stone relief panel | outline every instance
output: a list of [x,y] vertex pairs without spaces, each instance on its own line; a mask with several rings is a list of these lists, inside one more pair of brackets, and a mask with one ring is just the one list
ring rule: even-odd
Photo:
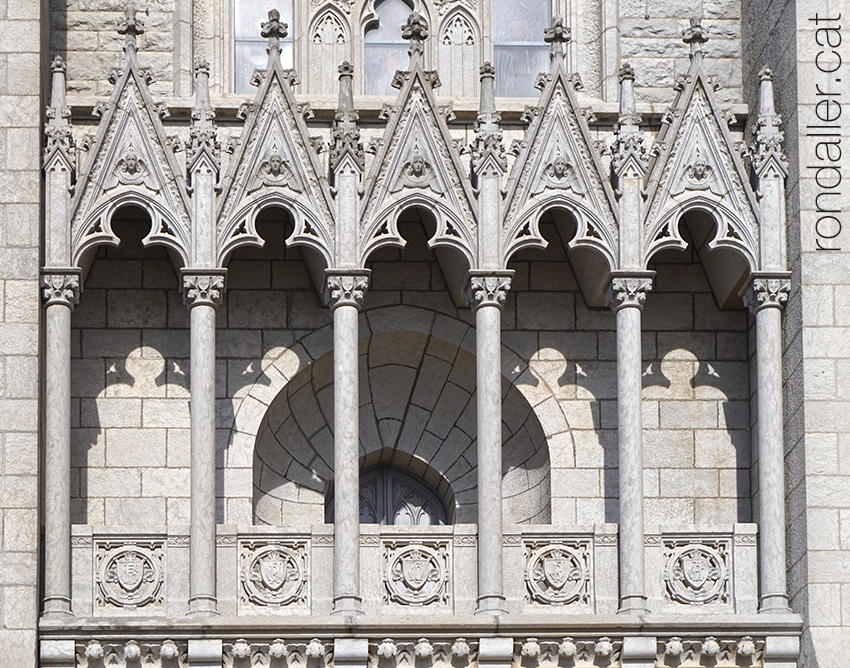
[[728,539],[709,540],[698,543],[687,539],[681,540],[664,539],[664,577],[667,602],[692,606],[715,605],[729,605],[731,597],[731,576],[730,547]]
[[524,541],[525,562],[526,601],[533,604],[564,606],[572,604],[591,605],[591,588],[592,550],[589,540],[551,542],[547,541]]
[[297,608],[308,609],[309,602],[308,579],[308,556],[309,548],[306,540],[283,541],[247,540],[239,543],[240,577],[240,605],[261,609]]
[[412,542],[411,539],[383,541],[384,565],[384,601],[386,605],[418,607],[449,607],[451,603],[450,580],[450,539],[427,540]]
[[137,541],[130,543],[122,541],[95,541],[95,592],[96,610],[111,613],[119,609],[134,610],[138,608],[146,608],[146,614],[163,611],[163,601],[162,592],[164,576],[163,541]]
[[143,665],[147,668],[182,668],[188,665],[186,641],[173,641],[169,639],[162,641],[150,641],[138,642],[132,639],[125,641],[101,641],[97,639],[91,639],[87,641],[75,643],[75,659],[77,668],[101,668],[106,665],[115,668],[124,668]]

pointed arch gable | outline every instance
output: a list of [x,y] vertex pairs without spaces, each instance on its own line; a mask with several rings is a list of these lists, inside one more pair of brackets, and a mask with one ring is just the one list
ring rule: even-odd
[[759,269],[759,218],[758,207],[743,166],[715,102],[711,86],[706,82],[699,59],[695,59],[688,81],[677,97],[669,117],[672,122],[665,125],[656,142],[661,149],[647,176],[647,214],[645,218],[643,244],[645,265],[655,253],[665,248],[685,248],[686,244],[678,230],[679,221],[688,211],[701,210],[711,216],[716,224],[716,235],[708,246],[712,248],[723,247],[737,250],[746,260],[752,272]]
[[110,100],[106,106],[87,160],[78,180],[71,206],[70,220],[73,258],[78,261],[85,251],[101,243],[118,243],[117,237],[111,232],[111,216],[118,209],[131,203],[147,210],[152,222],[151,232],[145,237],[145,245],[161,244],[173,249],[185,264],[189,255],[190,224],[189,201],[183,175],[177,164],[160,120],[160,110],[151,99],[145,76],[140,73],[134,56],[128,56],[122,71],[118,76]]
[[292,214],[295,224],[294,233],[287,240],[287,244],[301,244],[316,249],[328,265],[332,265],[334,232],[331,195],[317,155],[311,144],[304,119],[290,90],[292,73],[283,70],[278,57],[271,57],[254,104],[243,129],[240,143],[223,183],[219,209],[220,262],[237,246],[258,242],[253,227],[257,212],[266,206],[276,204],[284,207]]
[[616,265],[619,238],[617,209],[613,192],[592,142],[585,111],[579,107],[573,91],[576,82],[563,71],[563,66],[556,62],[528,128],[524,147],[509,176],[505,208],[504,237],[504,263],[520,248],[533,247],[544,248],[546,244],[538,229],[539,216],[546,210],[558,206],[570,211],[578,222],[578,233],[570,247],[584,246],[598,250],[613,269]]
[[466,8],[458,6],[449,11],[444,18],[440,27],[437,40],[440,71],[444,73],[441,95],[452,97],[472,97],[477,95],[481,31],[475,18]]
[[[480,39],[480,30],[478,23],[470,12],[465,7],[459,6],[448,12],[442,21],[439,32],[438,39],[441,44],[476,44]],[[445,41],[448,39],[452,41]]]
[[361,220],[362,238],[366,240],[360,250],[361,263],[378,246],[390,244],[401,245],[397,225],[398,213],[407,206],[420,204],[437,212],[438,231],[429,243],[433,246],[446,245],[458,249],[474,264],[477,254],[476,247],[477,213],[468,180],[455,150],[443,115],[438,111],[429,77],[418,64],[413,71],[405,74],[406,80],[381,142],[381,146],[365,184]]
[[351,41],[351,29],[347,19],[335,4],[325,4],[315,14],[310,24],[309,33],[311,43],[318,44],[347,43]]

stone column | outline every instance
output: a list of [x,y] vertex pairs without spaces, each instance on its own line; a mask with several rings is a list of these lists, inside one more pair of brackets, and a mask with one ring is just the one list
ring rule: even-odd
[[781,324],[782,310],[790,292],[789,272],[756,274],[744,297],[745,305],[754,313],[756,322],[757,412],[759,551],[760,613],[790,612],[786,584],[785,536],[784,451],[783,405],[782,396],[782,333]]
[[215,423],[216,310],[225,287],[225,272],[221,270],[183,270],[184,300],[190,310],[191,363],[190,378],[191,473],[189,614],[216,614],[216,544]]
[[478,602],[476,614],[501,614],[505,612],[504,604],[502,558],[502,413],[501,370],[501,313],[513,271],[470,271],[469,303],[476,315],[477,423],[478,489]]
[[617,339],[618,419],[619,521],[619,613],[642,613],[647,611],[645,587],[642,425],[641,313],[647,292],[651,289],[654,272],[636,272],[623,275],[614,275],[608,293],[608,302],[616,313]]
[[359,481],[359,386],[358,358],[359,346],[359,310],[368,287],[369,271],[362,269],[349,270],[327,270],[326,298],[334,317],[334,588],[334,614],[347,615],[362,614],[360,590],[359,545],[360,532]]
[[41,284],[45,301],[45,396],[44,525],[45,535],[44,616],[71,615],[71,518],[70,514],[71,420],[70,377],[71,347],[71,312],[79,299],[80,288],[79,269],[46,269],[42,271]]

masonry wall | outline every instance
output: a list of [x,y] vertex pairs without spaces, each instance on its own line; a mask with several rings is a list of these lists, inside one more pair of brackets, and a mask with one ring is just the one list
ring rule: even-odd
[[0,5],[0,193],[0,417],[0,565],[0,653],[7,664],[27,668],[36,664],[36,621],[38,612],[39,464],[39,280],[40,160],[41,76],[43,61],[41,50],[41,8],[38,2],[10,2]]
[[[95,525],[185,525],[188,521],[188,328],[174,272],[164,251],[140,248],[147,221],[128,218],[116,228],[125,239],[120,249],[100,249],[73,320],[74,471],[74,522]],[[237,251],[231,261],[227,296],[218,313],[219,523],[320,523],[331,476],[332,394],[328,389],[331,332],[329,312],[321,306],[298,250],[284,249],[285,219],[271,215],[260,227],[267,240],[266,249]],[[549,250],[522,252],[511,265],[516,273],[503,316],[505,411],[505,496],[508,520],[574,525],[617,521],[615,319],[609,309],[587,309],[554,226],[548,225]],[[688,252],[657,256],[657,288],[646,303],[644,326],[647,522],[667,525],[717,525],[751,521],[747,321],[744,311],[718,311],[701,267]],[[372,283],[362,317],[364,379],[361,383],[363,454],[387,447],[426,462],[446,477],[460,506],[474,502],[474,333],[472,312],[453,303],[420,221],[401,224],[409,245],[403,251],[383,250],[371,259]],[[474,505],[456,519],[475,522]]]

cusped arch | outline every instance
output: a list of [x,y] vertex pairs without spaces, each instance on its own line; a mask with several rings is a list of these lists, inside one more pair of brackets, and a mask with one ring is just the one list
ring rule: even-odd
[[576,228],[575,233],[567,243],[569,249],[585,249],[595,251],[602,256],[610,269],[616,268],[618,264],[617,240],[612,233],[609,222],[605,221],[596,211],[578,198],[564,193],[555,192],[535,200],[533,205],[520,214],[510,227],[506,236],[507,242],[505,246],[504,257],[505,266],[515,253],[526,248],[534,248],[545,249],[548,244],[540,232],[539,226],[542,218],[546,214],[561,211],[567,214],[574,220]]
[[648,265],[654,255],[663,250],[670,249],[685,250],[688,246],[680,231],[680,227],[688,214],[699,213],[711,218],[715,226],[715,234],[708,244],[708,250],[723,249],[734,251],[742,257],[751,272],[759,270],[759,261],[757,232],[751,229],[733,210],[716,200],[701,194],[695,194],[658,218],[656,222],[650,227],[645,248],[644,266]]
[[303,246],[315,251],[321,256],[326,266],[333,266],[333,238],[321,217],[301,200],[292,196],[283,188],[263,188],[256,194],[244,200],[241,207],[234,214],[221,228],[219,235],[219,265],[224,266],[229,258],[236,249],[243,246],[263,247],[264,242],[256,230],[257,218],[262,211],[271,208],[282,208],[291,217],[293,224],[293,233],[284,241],[288,247]]
[[361,262],[365,264],[368,257],[377,250],[385,246],[404,247],[405,242],[398,229],[399,219],[404,212],[413,209],[422,209],[428,212],[436,225],[435,231],[427,242],[430,248],[447,247],[461,253],[471,267],[475,267],[475,232],[463,218],[450,206],[421,191],[413,191],[405,194],[388,202],[372,217],[372,221],[365,230],[363,247],[361,253]]
[[335,5],[327,4],[316,12],[309,29],[310,41],[314,44],[344,44],[351,41],[351,33],[348,21]]
[[477,44],[480,40],[480,30],[477,22],[471,14],[463,7],[457,7],[448,13],[441,23],[438,39],[441,45],[472,45]]
[[128,188],[116,192],[93,208],[86,217],[76,225],[72,245],[72,261],[75,266],[82,266],[84,259],[99,245],[119,246],[120,240],[112,228],[113,219],[119,210],[132,207],[140,208],[147,213],[151,223],[150,231],[142,240],[143,246],[161,245],[174,252],[184,267],[189,263],[189,239],[181,221],[170,208],[157,198],[145,191]]

